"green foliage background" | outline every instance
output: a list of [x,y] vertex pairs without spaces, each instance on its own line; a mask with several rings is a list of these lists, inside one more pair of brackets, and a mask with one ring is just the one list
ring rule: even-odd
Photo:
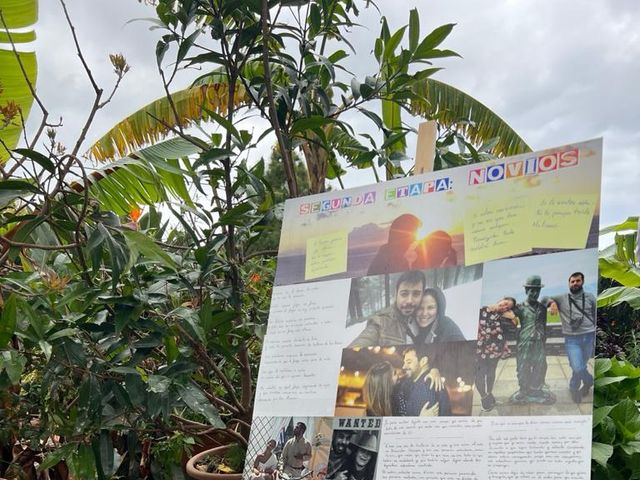
[[[18,75],[19,65],[2,52],[2,83],[0,136],[7,145],[0,157],[0,477],[19,478],[55,470],[59,478],[100,479],[182,479],[184,459],[198,449],[231,442],[246,446],[262,338],[265,332],[283,200],[291,196],[326,191],[329,180],[340,181],[354,169],[371,169],[378,180],[403,173],[407,136],[417,133],[401,120],[403,115],[416,115],[437,121],[436,170],[530,150],[527,144],[491,110],[463,92],[435,80],[439,58],[458,56],[443,46],[454,24],[446,24],[424,33],[416,10],[409,11],[407,24],[394,28],[382,17],[380,32],[371,45],[377,68],[361,79],[349,74],[348,62],[357,56],[348,40],[361,8],[373,8],[372,2],[345,0],[242,2],[227,0],[157,0],[155,25],[162,33],[155,53],[160,74],[168,94],[174,69],[197,66],[203,73],[190,88],[164,97],[125,118],[89,150],[105,164],[88,172],[79,151],[92,118],[104,105],[100,88],[86,125],[72,149],[59,144],[45,117],[25,148],[15,149],[18,126],[10,101],[19,103],[25,116],[32,98],[27,84],[35,82],[35,59],[23,57],[26,75]],[[603,329],[599,333],[599,349],[627,359],[598,361],[593,475],[635,479],[638,474],[637,368],[630,364],[640,358],[633,331],[640,302],[635,233],[624,233],[602,254],[601,269],[606,288],[599,300]],[[270,162],[246,163],[247,154],[272,134],[278,139]],[[37,15],[36,1],[0,0],[4,14],[15,6],[31,24]],[[371,124],[371,134],[358,134],[343,117],[350,110]],[[259,133],[245,128],[243,121],[256,114],[269,121],[269,127]],[[111,58],[119,82],[129,68],[123,58]],[[294,25],[276,22],[283,8],[299,21]],[[622,232],[637,227],[637,218],[614,228]],[[207,122],[218,130],[211,134]]]

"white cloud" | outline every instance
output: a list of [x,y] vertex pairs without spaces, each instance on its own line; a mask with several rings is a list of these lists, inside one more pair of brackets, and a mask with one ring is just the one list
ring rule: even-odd
[[[635,92],[640,73],[639,10],[634,0],[619,0],[615,2],[558,0],[553,2],[503,0],[491,2],[436,0],[425,2],[396,0],[377,2],[394,29],[408,22],[409,10],[415,6],[419,9],[423,34],[443,23],[458,23],[444,47],[460,52],[464,59],[448,59],[436,63],[447,67],[437,77],[471,94],[493,109],[536,149],[602,136],[605,138],[602,222],[607,225],[638,213],[640,202],[640,171],[635,147],[640,139],[638,128],[640,97]],[[113,102],[101,112],[89,133],[86,146],[121,118],[164,93],[155,66],[155,44],[160,34],[141,22],[126,24],[130,19],[152,16],[153,10],[132,0],[111,0],[107,2],[69,0],[68,5],[88,62],[100,84],[109,90],[114,78],[108,59],[108,53],[123,52],[132,66]],[[68,143],[74,141],[88,113],[92,100],[91,90],[77,59],[58,1],[42,0],[36,47],[40,66],[38,88],[54,119],[62,115],[66,123],[61,136]],[[364,10],[361,20],[365,28],[355,28],[352,38],[360,53],[351,63],[355,75],[361,76],[374,71],[373,57],[370,52],[380,27],[378,13],[373,9]],[[346,176],[349,186],[374,180],[369,172],[353,172]],[[187,72],[179,77],[176,87],[184,87],[195,74]],[[368,127],[363,122],[353,123],[358,132]],[[409,142],[409,154],[413,153],[415,142]]]

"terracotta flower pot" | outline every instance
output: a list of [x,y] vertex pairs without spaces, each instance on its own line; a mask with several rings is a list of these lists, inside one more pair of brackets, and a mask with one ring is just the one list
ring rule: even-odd
[[209,473],[198,470],[195,467],[196,462],[209,455],[221,455],[233,445],[224,445],[206,450],[190,458],[186,465],[186,471],[189,477],[195,480],[242,480],[242,473]]

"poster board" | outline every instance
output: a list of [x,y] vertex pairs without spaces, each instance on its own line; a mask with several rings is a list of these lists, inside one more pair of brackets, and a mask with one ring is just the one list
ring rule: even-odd
[[[270,440],[275,440],[274,458],[291,478],[339,480],[461,479],[589,479],[590,472],[593,354],[602,142],[598,139],[523,155],[346,190],[286,201],[273,296],[257,385],[253,421],[244,479],[255,479],[254,460]],[[303,436],[293,434],[299,422],[307,426]]]

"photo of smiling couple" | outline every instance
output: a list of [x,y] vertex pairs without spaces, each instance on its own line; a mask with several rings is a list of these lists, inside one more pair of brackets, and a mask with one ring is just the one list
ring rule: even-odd
[[416,270],[389,275],[370,276],[352,280],[347,323],[348,338],[343,351],[335,415],[354,416],[434,416],[469,415],[471,410],[475,339],[477,334],[477,310],[480,297],[482,266]]
[[476,339],[477,329],[477,309],[473,299],[479,299],[482,271],[481,265],[472,267],[456,267],[432,270],[413,270],[394,275],[383,275],[353,279],[349,304],[349,317],[347,321],[347,330],[361,330],[348,344],[348,348],[357,348],[378,346],[413,345],[453,342]]

